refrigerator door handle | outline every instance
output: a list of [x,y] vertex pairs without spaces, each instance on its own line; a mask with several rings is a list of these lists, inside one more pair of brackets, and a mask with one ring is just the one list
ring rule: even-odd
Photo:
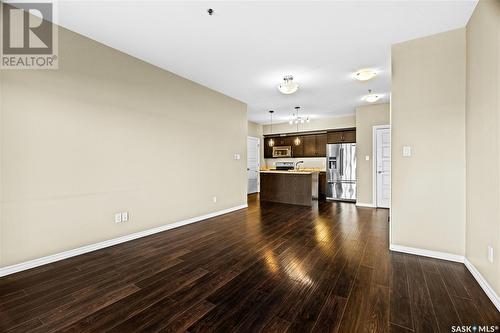
[[339,172],[340,176],[343,176],[344,168],[344,162],[343,149],[342,146],[339,150],[340,159],[339,164],[340,165]]

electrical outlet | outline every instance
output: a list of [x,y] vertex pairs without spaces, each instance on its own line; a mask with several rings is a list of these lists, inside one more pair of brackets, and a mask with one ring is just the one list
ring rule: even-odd
[[115,223],[121,223],[122,221],[122,214],[120,213],[116,213],[115,216]]
[[410,146],[403,146],[403,150],[402,153],[403,157],[411,157],[412,155],[412,150]]
[[488,261],[491,263],[493,263],[494,257],[494,251],[492,246],[490,244],[488,247]]
[[129,220],[129,216],[128,212],[122,212],[121,214],[122,222],[125,222]]
[[216,203],[217,202],[217,198],[215,195],[213,198],[213,202]]

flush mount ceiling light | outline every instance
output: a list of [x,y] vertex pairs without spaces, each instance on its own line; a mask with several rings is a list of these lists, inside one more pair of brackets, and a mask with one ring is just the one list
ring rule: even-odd
[[369,80],[373,78],[377,75],[377,72],[375,70],[371,69],[364,69],[357,71],[354,75],[355,78],[360,81],[365,81]]
[[299,86],[296,82],[293,82],[293,77],[292,75],[288,75],[283,78],[283,83],[282,83],[278,86],[278,90],[283,94],[287,94],[286,95],[295,93],[298,90]]
[[382,96],[381,94],[374,94],[370,93],[373,91],[369,90],[368,91],[368,95],[366,95],[363,99],[368,102],[371,103],[373,103],[379,100]]

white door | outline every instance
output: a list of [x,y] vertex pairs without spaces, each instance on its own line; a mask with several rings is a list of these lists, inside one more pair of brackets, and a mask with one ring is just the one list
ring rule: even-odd
[[376,168],[376,201],[377,207],[390,208],[391,182],[390,184],[391,176],[391,135],[390,128],[380,128],[376,130],[376,162],[375,160]]
[[260,158],[260,139],[252,137],[248,137],[247,142],[247,162],[248,184],[248,191],[247,189],[248,194],[259,192],[259,180]]

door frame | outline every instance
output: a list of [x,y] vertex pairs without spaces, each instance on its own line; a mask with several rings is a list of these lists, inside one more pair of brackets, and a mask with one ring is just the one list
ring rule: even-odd
[[[391,132],[391,148],[392,146],[392,136],[391,125],[377,125],[372,127],[372,204],[374,208],[378,208],[377,191],[377,172],[376,168],[377,158],[377,131],[383,129],[389,129]],[[392,155],[391,157],[391,180],[392,178]],[[392,181],[391,183],[391,195],[392,193]],[[392,147],[391,150],[392,152]]]
[[[258,172],[260,171],[261,161],[261,142],[260,138],[251,136],[247,136],[247,151],[248,149],[248,139],[255,140],[257,141],[257,162]],[[247,171],[247,195],[252,194],[254,194],[252,193],[248,193],[248,153],[247,155],[247,161],[246,165]],[[257,180],[257,191],[255,192],[254,193],[259,193],[260,191],[260,178],[258,175]]]

